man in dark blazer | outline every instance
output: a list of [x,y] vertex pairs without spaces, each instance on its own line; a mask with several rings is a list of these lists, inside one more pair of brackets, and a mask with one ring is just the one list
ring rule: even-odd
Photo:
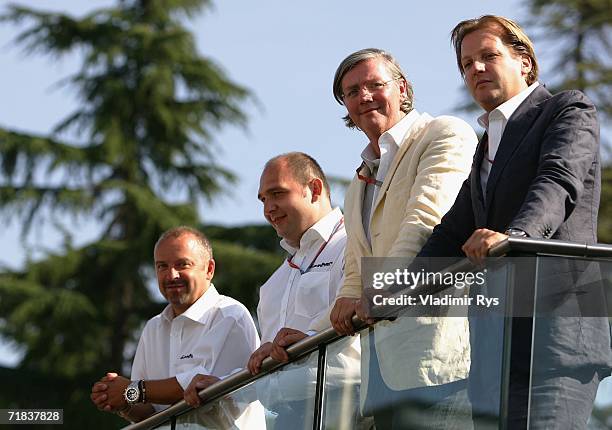
[[[466,256],[480,264],[492,246],[510,236],[556,239],[584,243],[595,243],[600,190],[599,129],[595,108],[585,95],[578,91],[569,91],[553,95],[537,82],[538,68],[532,43],[517,24],[503,17],[489,15],[459,23],[452,32],[452,41],[456,50],[458,66],[472,97],[487,112],[478,119],[486,131],[476,151],[470,175],[463,185],[453,206],[444,217],[420,252],[419,257]],[[510,428],[527,428],[527,398],[530,402],[530,428],[585,428],[600,379],[609,374],[611,360],[609,324],[606,318],[581,318],[577,316],[573,318],[555,317],[536,322],[537,360],[542,359],[529,387],[529,370],[533,368],[528,351],[512,351],[512,366],[515,378],[510,385]],[[493,332],[481,322],[471,325],[472,360],[470,378],[472,401],[477,405],[488,387],[498,384],[500,374],[495,372],[486,345]],[[522,343],[530,344],[532,329],[531,319],[517,318],[513,322],[513,336],[525,336]],[[579,294],[571,282],[566,283],[565,297]],[[575,271],[565,278],[577,280]]]

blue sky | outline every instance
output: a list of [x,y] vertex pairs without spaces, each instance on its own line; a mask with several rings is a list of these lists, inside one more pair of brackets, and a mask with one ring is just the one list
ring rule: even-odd
[[[216,199],[213,205],[201,208],[201,216],[206,222],[233,225],[263,221],[260,204],[256,198],[259,176],[265,161],[280,153],[295,150],[307,152],[316,158],[328,174],[349,178],[360,161],[359,155],[366,141],[362,133],[346,129],[340,119],[345,113],[344,108],[335,102],[331,93],[333,74],[339,62],[350,52],[367,47],[383,48],[394,54],[414,85],[416,110],[434,115],[450,114],[462,98],[462,86],[449,40],[450,31],[460,20],[488,13],[503,15],[524,22],[525,10],[518,0],[466,0],[459,2],[432,1],[428,2],[393,1],[367,2],[359,0],[259,1],[217,0],[213,8],[187,24],[193,29],[201,53],[215,60],[234,81],[252,90],[259,105],[245,105],[251,121],[247,132],[234,128],[224,128],[215,138],[219,163],[237,173],[240,183]],[[38,55],[26,56],[11,44],[17,28],[0,24],[0,63],[2,67],[0,115],[0,126],[44,134],[78,105],[75,93],[69,88],[57,88],[56,82],[77,70],[79,63],[78,53],[60,60]],[[26,252],[35,257],[57,248],[61,238],[50,225],[36,225],[24,243],[19,236],[18,221],[0,228],[0,264],[16,268],[23,263]],[[105,0],[21,0],[19,4],[41,9],[67,12],[78,16],[97,7],[111,5],[116,2]],[[99,233],[91,220],[70,221],[77,244],[89,241]],[[0,342],[0,366],[17,363],[20,354]],[[458,113],[478,131],[474,115]],[[547,66],[541,60],[542,74],[546,80]]]
[[[188,24],[194,31],[200,51],[215,60],[233,80],[252,90],[259,103],[244,106],[250,117],[248,131],[227,127],[214,136],[219,163],[239,174],[240,182],[215,200],[212,206],[201,207],[201,215],[206,222],[232,225],[264,221],[256,197],[260,172],[266,160],[282,152],[300,150],[315,156],[328,174],[349,178],[359,163],[359,154],[366,142],[362,133],[346,129],[340,119],[346,111],[332,98],[331,85],[334,71],[340,61],[350,52],[367,47],[385,48],[397,57],[415,88],[416,109],[435,115],[450,114],[461,98],[461,83],[449,41],[449,32],[458,21],[486,13],[493,13],[521,19],[519,1],[500,1],[424,2],[386,1],[376,3],[350,0],[294,2],[278,1],[250,2],[223,0]],[[78,104],[75,94],[70,88],[56,86],[58,81],[76,71],[79,64],[78,53],[62,59],[34,55],[26,56],[10,43],[18,28],[2,25],[0,29],[0,62],[3,66],[0,93],[4,102],[0,104],[0,126],[45,134]],[[14,268],[22,265],[26,252],[35,257],[58,247],[61,237],[50,225],[37,225],[24,243],[19,237],[18,222],[0,231],[0,263]],[[64,11],[78,16],[94,8],[114,4],[108,0],[23,0],[19,4],[46,10]],[[99,234],[92,220],[70,220],[77,245],[90,240]],[[460,114],[463,118],[477,127],[470,114]]]
[[[488,13],[494,13],[520,19],[519,1],[416,2],[400,1],[369,2],[350,0],[318,0],[291,2],[276,0],[257,2],[224,0],[215,2],[214,7],[187,23],[195,35],[200,52],[216,61],[234,81],[250,89],[257,99],[257,104],[244,105],[250,119],[248,130],[228,127],[219,132],[214,141],[219,163],[238,174],[240,182],[214,200],[214,204],[201,208],[201,216],[206,222],[232,225],[264,221],[257,195],[259,176],[264,163],[273,156],[283,152],[301,150],[315,157],[328,174],[349,178],[359,163],[359,155],[366,142],[362,134],[345,128],[340,118],[345,114],[344,108],[336,103],[331,92],[333,75],[339,62],[350,52],[367,47],[383,48],[394,54],[414,85],[416,109],[435,115],[448,114],[461,98],[461,85],[448,35],[453,26],[461,20]],[[38,55],[27,55],[11,43],[17,32],[17,27],[0,24],[0,63],[2,67],[0,115],[0,126],[44,134],[77,106],[78,100],[70,87],[57,87],[57,82],[76,71],[79,65],[79,52],[60,59]],[[25,241],[20,238],[18,220],[0,229],[0,265],[19,268],[27,255],[36,258],[58,248],[62,238],[50,223],[35,225]],[[79,16],[95,8],[116,4],[109,0],[24,0],[18,4],[45,10],[65,12]],[[95,239],[99,233],[94,220],[66,220],[74,232],[75,245]],[[0,363],[15,363],[19,354],[0,344]],[[464,113],[463,118],[476,127],[475,120]]]

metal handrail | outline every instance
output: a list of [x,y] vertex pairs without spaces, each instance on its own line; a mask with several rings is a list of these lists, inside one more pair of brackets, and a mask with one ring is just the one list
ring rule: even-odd
[[[253,375],[246,369],[238,372],[200,391],[200,397],[206,399],[206,403],[211,402],[256,380],[264,377],[278,369],[297,360],[303,356],[317,350],[321,345],[331,343],[346,336],[336,334],[333,328],[329,328],[319,333],[306,338],[286,349],[290,359],[287,363],[279,363],[268,357],[262,363],[261,372],[257,375]],[[511,252],[542,254],[559,256],[612,259],[612,245],[602,244],[583,244],[547,239],[519,238],[511,237],[495,245],[489,252],[489,257],[501,257]],[[126,426],[125,430],[147,429],[159,425],[180,414],[193,408],[182,400],[142,421]],[[468,270],[474,266],[468,259],[464,258],[443,270],[453,272]],[[354,316],[352,322],[357,331],[367,326],[364,322]]]
[[604,244],[585,244],[549,239],[522,238],[510,237],[492,247],[489,252],[489,257],[499,257],[505,255],[510,252],[519,252],[573,257],[596,258],[612,258],[612,245]]
[[[278,369],[297,360],[305,355],[317,350],[323,344],[328,344],[333,342],[338,339],[345,337],[336,333],[332,327],[327,329],[286,348],[290,359],[287,363],[279,363],[268,357],[263,361],[260,373],[257,375],[253,375],[246,369],[238,372],[200,391],[200,397],[206,399],[206,403],[211,402],[251,382],[264,377]],[[163,423],[173,416],[183,413],[193,408],[187,404],[183,399],[168,408],[144,420],[125,427],[126,430],[147,429]],[[353,323],[357,330],[363,328],[366,324],[354,316]]]

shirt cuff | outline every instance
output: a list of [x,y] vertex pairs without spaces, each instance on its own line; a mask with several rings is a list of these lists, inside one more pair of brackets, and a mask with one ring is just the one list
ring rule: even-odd
[[175,377],[177,381],[184,391],[185,391],[195,376],[200,373],[204,373],[202,368],[195,368],[188,371],[175,375]]

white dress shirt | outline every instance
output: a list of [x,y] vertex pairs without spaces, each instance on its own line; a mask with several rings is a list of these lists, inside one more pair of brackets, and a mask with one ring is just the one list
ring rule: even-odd
[[[362,159],[368,167],[379,183],[383,182],[404,138],[409,131],[415,120],[419,117],[419,113],[413,109],[391,128],[382,134],[379,138],[378,143],[380,151],[380,158],[375,154],[370,144],[368,144],[361,154]],[[362,207],[362,217],[364,229],[368,241],[371,242],[370,231],[371,212],[379,191],[379,186],[367,183],[364,195],[364,201]]]
[[480,116],[478,119],[479,124],[486,129],[488,137],[488,152],[484,158],[480,168],[481,184],[484,196],[486,196],[486,188],[489,174],[497,151],[506,126],[511,116],[519,106],[532,92],[540,83],[536,82],[510,99],[503,103],[493,110]]
[[[302,235],[298,249],[291,246],[283,239],[281,245],[292,257],[292,263],[299,266],[301,270],[293,268],[285,260],[260,289],[260,298],[257,310],[258,319],[263,343],[273,341],[279,330],[284,327],[290,327],[308,333],[316,321],[327,317],[329,307],[334,303],[337,291],[343,283],[344,253],[346,242],[346,234],[340,209],[336,208],[316,223]],[[324,246],[320,254],[315,258],[322,246]],[[328,320],[326,326],[331,326]]]
[[[251,354],[259,347],[259,340],[255,325],[249,312],[241,303],[229,297],[220,295],[212,284],[207,291],[190,307],[183,313],[175,317],[171,305],[167,306],[162,313],[152,318],[146,323],[137,348],[132,368],[131,380],[158,380],[175,377],[182,388],[186,389],[194,376],[199,373],[223,378],[245,367]],[[166,406],[154,405],[157,411]]]
[[[342,212],[336,208],[316,223],[302,235],[298,249],[291,246],[283,239],[280,244],[292,257],[291,262],[301,269],[292,268],[286,260],[273,274],[260,289],[260,298],[257,311],[262,343],[273,341],[279,330],[284,327],[296,329],[308,334],[314,334],[313,326],[330,327],[329,312],[344,281],[344,254],[346,242],[346,232],[344,226]],[[268,376],[258,387],[258,394],[264,405],[282,399],[289,401],[308,399],[314,396],[316,385],[317,365],[316,356],[312,356],[307,364],[301,361],[284,366],[280,371]],[[335,388],[359,383],[360,374],[360,346],[358,337],[348,339],[342,349],[328,358],[326,374],[328,379],[327,386]]]

